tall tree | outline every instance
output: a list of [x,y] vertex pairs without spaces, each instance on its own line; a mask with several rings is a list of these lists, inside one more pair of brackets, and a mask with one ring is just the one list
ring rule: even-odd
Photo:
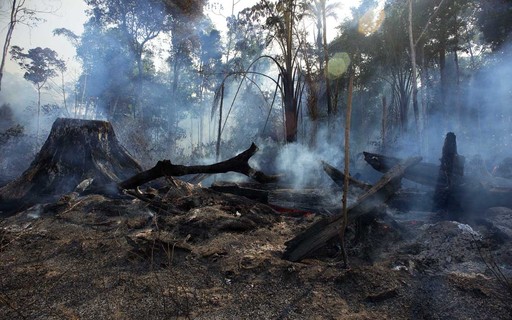
[[316,0],[312,2],[305,0],[306,14],[310,15],[315,20],[316,32],[316,37],[315,42],[317,47],[319,64],[319,70],[323,77],[325,85],[325,99],[327,103],[327,115],[330,128],[331,127],[334,119],[333,119],[335,111],[333,105],[333,99],[331,93],[331,87],[328,69],[329,59],[329,54],[327,38],[327,18],[330,17],[337,18],[336,12],[340,9],[340,4],[338,2],[327,4],[327,0]]
[[[101,12],[95,15],[100,18],[103,25],[106,26],[112,25],[117,27],[121,33],[126,45],[133,54],[137,68],[136,80],[138,89],[137,97],[141,96],[143,73],[143,55],[146,49],[148,42],[155,38],[163,31],[167,30],[169,25],[165,5],[161,0],[136,1],[138,0],[85,0],[93,9]],[[138,105],[140,115],[143,117],[144,111],[140,104],[140,99]]]
[[261,24],[263,19],[266,20],[262,25],[267,34],[268,43],[276,43],[280,54],[276,57],[267,56],[274,61],[279,71],[279,77],[281,84],[281,97],[284,107],[285,121],[285,138],[287,142],[293,142],[297,140],[298,124],[298,118],[300,99],[303,87],[300,79],[301,75],[298,58],[299,47],[301,46],[300,39],[298,32],[297,23],[304,15],[303,9],[298,0],[279,0],[275,2],[271,2],[266,0],[262,0],[256,4],[243,12],[247,21],[257,24]]
[[21,68],[25,70],[24,78],[34,85],[38,93],[37,110],[38,114],[37,129],[37,136],[39,139],[41,104],[41,91],[49,79],[58,75],[57,71],[61,70],[61,71],[65,70],[65,64],[63,60],[59,59],[57,53],[53,50],[49,48],[43,48],[39,47],[30,49],[25,53],[23,48],[17,46],[13,46],[10,52],[14,60],[19,64]]
[[27,8],[25,4],[26,0],[9,0],[10,18],[8,23],[6,35],[4,43],[0,65],[0,91],[1,89],[1,85],[5,63],[9,49],[12,35],[17,24],[20,23],[29,25],[33,25],[40,21],[40,18],[36,17],[36,11],[31,9]]

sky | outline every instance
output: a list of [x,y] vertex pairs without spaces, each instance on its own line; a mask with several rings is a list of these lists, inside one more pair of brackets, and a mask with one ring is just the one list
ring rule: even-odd
[[[79,72],[79,65],[74,61],[75,51],[73,46],[63,36],[52,36],[53,29],[64,27],[78,34],[83,33],[83,25],[86,20],[85,11],[87,7],[82,0],[26,0],[26,7],[41,12],[37,15],[45,20],[31,27],[21,23],[17,25],[12,36],[11,45],[16,45],[26,49],[38,47],[48,47],[58,52],[61,59],[65,60],[68,65],[70,76]],[[9,20],[9,13],[6,12],[9,1],[1,0],[0,33],[0,37],[3,46]],[[10,58],[6,63],[6,71],[12,73],[24,73]]]

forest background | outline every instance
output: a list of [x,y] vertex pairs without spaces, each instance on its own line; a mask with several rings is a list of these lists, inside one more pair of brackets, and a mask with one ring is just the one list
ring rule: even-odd
[[319,176],[313,171],[306,175],[305,169],[317,168],[319,158],[339,166],[343,162],[344,130],[350,79],[353,79],[351,143],[354,167],[362,150],[402,156],[418,154],[431,161],[437,161],[445,134],[450,130],[457,134],[461,154],[484,157],[489,167],[506,156],[511,156],[512,120],[512,0],[430,0],[337,2],[324,0],[234,1],[229,2],[164,0],[77,0],[76,9],[81,18],[69,22],[71,26],[83,21],[83,29],[72,29],[67,25],[51,26],[53,37],[67,42],[74,52],[70,56],[65,46],[49,47],[43,46],[29,47],[16,33],[26,28],[32,36],[54,16],[63,2],[12,0],[2,2],[3,50],[0,83],[0,180],[7,181],[25,170],[44,141],[56,117],[108,120],[113,124],[119,139],[145,167],[152,166],[159,159],[171,159],[177,163],[210,163],[245,149],[254,141],[263,151],[254,161],[261,168],[294,176],[297,184],[309,184]]

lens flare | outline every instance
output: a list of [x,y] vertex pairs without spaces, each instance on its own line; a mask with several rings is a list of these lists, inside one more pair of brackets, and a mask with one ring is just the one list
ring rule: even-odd
[[342,53],[337,53],[329,60],[327,70],[327,74],[330,79],[334,79],[339,77],[346,72],[350,64],[350,59],[349,55],[345,52],[340,52]]
[[377,31],[380,27],[385,18],[385,13],[383,9],[377,7],[367,11],[359,20],[358,25],[358,29],[359,33],[364,34],[362,35],[368,36]]

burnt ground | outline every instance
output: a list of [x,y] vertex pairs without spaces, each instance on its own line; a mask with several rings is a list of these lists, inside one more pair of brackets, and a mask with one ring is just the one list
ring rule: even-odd
[[350,269],[343,269],[336,242],[331,243],[314,257],[295,263],[281,259],[285,243],[320,217],[310,214],[280,214],[266,206],[243,198],[201,189],[166,193],[167,203],[154,191],[145,195],[156,200],[154,204],[131,198],[110,199],[97,195],[78,196],[71,194],[52,204],[38,205],[11,217],[2,219],[0,225],[0,319],[327,319],[512,319],[511,285],[507,285],[512,273],[512,210],[504,208],[492,209],[473,226],[451,221],[432,222],[428,213],[402,213],[391,210],[351,226],[348,234]]

